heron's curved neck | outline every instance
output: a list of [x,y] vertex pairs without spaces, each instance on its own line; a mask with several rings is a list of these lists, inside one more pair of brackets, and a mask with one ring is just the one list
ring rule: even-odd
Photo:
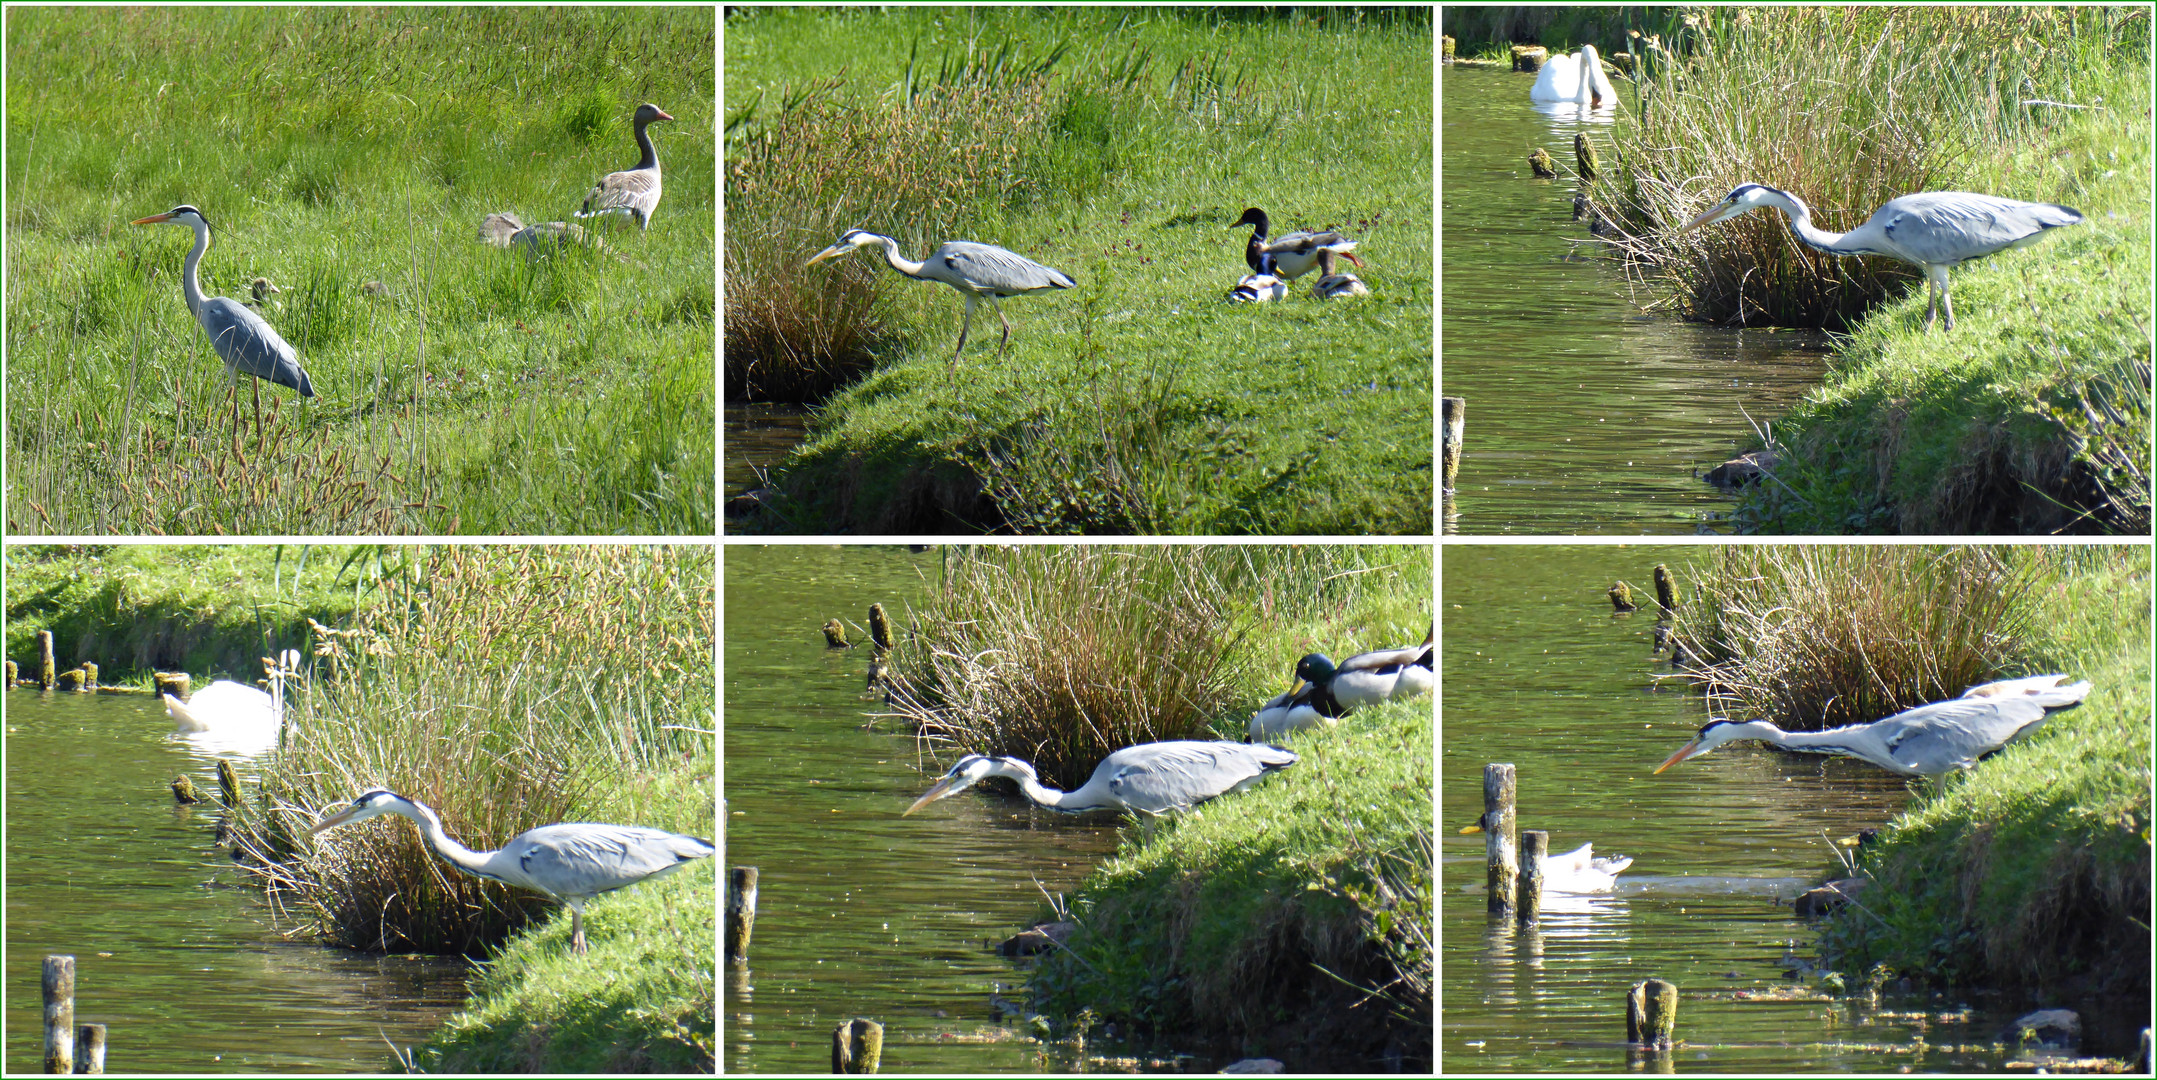
[[1088,809],[1087,805],[1079,805],[1073,797],[1075,793],[1061,791],[1041,784],[1032,768],[1025,763],[1009,759],[1000,759],[995,774],[1017,780],[1023,794],[1031,801],[1046,808],[1072,811]]
[[1745,734],[1736,737],[1768,742],[1786,750],[1801,751],[1859,757],[1868,756],[1857,750],[1851,733],[1865,728],[1870,725],[1854,725],[1812,732],[1787,732],[1767,721],[1751,721],[1742,725]]
[[633,171],[657,170],[659,165],[654,145],[649,137],[647,130],[650,120],[640,120],[634,126],[634,135],[642,156]]
[[493,852],[479,852],[462,845],[447,834],[438,815],[429,807],[406,798],[395,805],[395,812],[414,820],[420,827],[427,842],[437,855],[468,873],[493,880],[503,880],[492,864]]
[[186,302],[191,312],[198,312],[206,299],[199,285],[198,272],[199,263],[209,243],[210,233],[206,223],[197,222],[192,225],[195,235],[195,243],[184,261],[182,285]]
[[1813,247],[1829,254],[1842,255],[1867,254],[1869,250],[1859,247],[1843,245],[1847,234],[1825,231],[1812,226],[1809,207],[1794,195],[1777,192],[1770,203],[1781,207],[1789,218],[1791,227],[1801,240]]
[[887,263],[895,270],[909,277],[922,280],[933,280],[924,278],[922,272],[924,263],[907,260],[900,251],[898,242],[892,237],[875,234],[871,234],[881,245],[884,251]]

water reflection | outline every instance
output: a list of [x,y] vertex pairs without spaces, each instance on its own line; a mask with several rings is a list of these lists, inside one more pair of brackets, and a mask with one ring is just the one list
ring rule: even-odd
[[810,413],[804,406],[765,403],[729,404],[723,408],[724,454],[723,479],[726,497],[730,498],[764,484],[763,475],[784,463],[788,455],[807,438]]
[[[468,967],[463,961],[360,954],[285,938],[292,925],[273,921],[259,891],[244,884],[213,837],[218,811],[211,806],[175,808],[167,786],[175,774],[186,773],[204,790],[215,791],[214,754],[176,738],[158,699],[147,696],[6,693],[7,1069],[34,1073],[41,1065],[40,965],[47,954],[72,954],[77,958],[77,1021],[109,1026],[108,1068],[115,1072],[373,1072],[389,1067],[391,1047],[423,1042],[464,999]],[[243,787],[252,787],[258,765],[237,760]]]
[[1694,477],[1745,448],[1758,424],[1780,416],[1821,378],[1827,338],[1809,332],[1729,329],[1682,322],[1648,310],[1661,299],[1630,284],[1574,215],[1574,180],[1533,180],[1524,158],[1539,145],[1569,163],[1574,134],[1587,131],[1608,160],[1613,131],[1630,123],[1624,110],[1613,114],[1529,103],[1527,75],[1450,66],[1443,68],[1443,392],[1468,398],[1468,433],[1456,497],[1448,508],[1447,531],[1480,534],[1686,533],[1716,530],[1732,500]]

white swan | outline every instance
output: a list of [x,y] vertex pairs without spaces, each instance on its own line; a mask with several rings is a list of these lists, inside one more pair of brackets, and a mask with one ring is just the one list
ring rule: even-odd
[[1569,102],[1593,109],[1615,108],[1616,102],[1615,89],[1608,79],[1593,45],[1584,45],[1579,52],[1569,56],[1561,54],[1553,55],[1545,62],[1531,91],[1531,100],[1539,102]]
[[285,650],[275,662],[265,661],[271,689],[268,693],[251,686],[222,679],[191,695],[184,703],[170,693],[160,695],[179,735],[213,737],[216,750],[248,754],[259,753],[275,746],[283,715],[283,680],[296,674],[300,656],[298,650]]

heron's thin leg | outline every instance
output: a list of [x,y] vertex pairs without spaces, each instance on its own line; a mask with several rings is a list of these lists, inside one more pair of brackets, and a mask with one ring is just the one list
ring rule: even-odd
[[970,323],[977,302],[974,294],[970,292],[964,292],[965,311],[957,346],[952,359],[947,368],[954,366],[963,350],[964,344],[970,328]]
[[261,445],[263,437],[263,427],[260,403],[260,394],[259,389],[261,382],[259,378],[250,379],[253,399],[253,409],[255,417],[258,440],[258,450]]
[[1944,314],[1944,330],[1953,331],[1955,324],[1952,309],[1950,295],[1944,283],[1943,284],[1940,293],[1941,306]]
[[572,906],[573,929],[572,933],[571,950],[577,954],[584,954],[588,952],[588,944],[581,923],[581,910]]
[[1000,304],[992,294],[989,299],[992,306],[1002,323],[1003,331],[999,355],[1000,359],[1007,352],[1011,326],[1006,315],[1002,312]]

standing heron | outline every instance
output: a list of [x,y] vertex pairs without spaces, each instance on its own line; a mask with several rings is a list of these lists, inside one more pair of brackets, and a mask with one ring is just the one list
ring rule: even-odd
[[1935,776],[1975,767],[1978,761],[2039,727],[2051,712],[2079,705],[2092,687],[2086,680],[2063,686],[2066,675],[2049,675],[1978,685],[1956,699],[1918,706],[1878,721],[1814,732],[1786,732],[1770,722],[1713,720],[1699,729],[1697,736],[1655,769],[1656,773],[1731,741],[1761,740],[1786,750],[1854,757],[1906,776]]
[[1030,763],[1014,757],[968,754],[961,758],[901,815],[907,815],[934,801],[957,794],[982,779],[998,775],[1017,780],[1024,795],[1037,806],[1068,813],[1115,809],[1150,817],[1187,809],[1206,800],[1250,787],[1268,775],[1298,762],[1296,753],[1267,745],[1217,741],[1167,741],[1130,746],[1113,752],[1098,765],[1087,783],[1069,793],[1043,786]]
[[1246,736],[1254,741],[1274,738],[1309,727],[1332,724],[1353,709],[1429,693],[1434,685],[1434,630],[1421,645],[1356,654],[1337,665],[1322,653],[1307,654],[1295,667],[1296,683],[1289,691],[1267,702],[1250,721]]
[[978,299],[987,298],[1003,324],[1000,358],[1008,348],[1011,324],[1001,309],[998,299],[1075,286],[1075,282],[1066,274],[997,246],[967,241],[943,242],[924,262],[915,263],[901,256],[896,239],[858,229],[849,229],[837,241],[808,260],[804,267],[871,245],[882,245],[887,263],[899,273],[915,280],[944,283],[959,291],[965,303],[965,315],[954,356],[947,368],[954,365],[962,352]]
[[1863,225],[1842,234],[1814,228],[1809,207],[1795,195],[1755,183],[1741,184],[1715,206],[1681,228],[1681,232],[1728,219],[1762,207],[1778,207],[1788,216],[1793,233],[1813,248],[1837,256],[1878,255],[1919,266],[1929,282],[1925,329],[1931,329],[1937,308],[1945,317],[1945,329],[1951,331],[1955,325],[1949,294],[1948,267],[1959,263],[2039,241],[2053,229],[2085,221],[2080,211],[2056,204],[2026,202],[1964,192],[1925,192],[1898,197],[1879,207]]
[[315,823],[310,834],[389,813],[404,815],[417,823],[429,845],[438,856],[469,875],[541,892],[566,904],[572,911],[571,951],[580,954],[589,951],[580,918],[584,906],[593,897],[673,872],[716,853],[710,841],[652,828],[590,823],[566,823],[541,826],[523,832],[495,852],[473,851],[448,836],[437,813],[430,807],[385,789],[373,789]]
[[588,193],[576,216],[582,218],[611,214],[625,214],[634,219],[641,229],[647,229],[650,217],[661,197],[661,166],[646,129],[652,122],[675,119],[652,103],[638,105],[633,116],[634,136],[641,152],[639,163],[629,169],[605,175]]
[[1361,268],[1363,264],[1354,253],[1357,244],[1334,231],[1295,231],[1277,238],[1270,238],[1271,219],[1263,209],[1252,207],[1246,209],[1230,229],[1251,225],[1254,229],[1246,245],[1246,262],[1255,273],[1275,275],[1285,280],[1293,280],[1317,268],[1327,275],[1333,274],[1333,260],[1336,254]]
[[303,397],[315,397],[309,377],[298,362],[295,350],[256,312],[240,302],[224,297],[204,297],[199,284],[198,265],[210,242],[211,226],[197,208],[183,204],[165,213],[133,221],[135,225],[166,224],[193,229],[196,242],[185,259],[182,282],[186,303],[226,366],[229,378],[236,380],[239,373],[251,374],[258,435],[261,429],[259,385],[261,379],[295,389]]

